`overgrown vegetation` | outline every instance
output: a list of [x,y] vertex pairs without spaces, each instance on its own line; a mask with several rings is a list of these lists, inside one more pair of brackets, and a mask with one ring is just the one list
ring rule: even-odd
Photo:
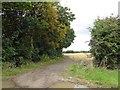
[[102,68],[98,68],[90,67],[92,68],[83,65],[79,63],[78,64],[74,64],[69,67],[68,71],[65,72],[65,75],[74,77],[76,78],[88,80],[90,83],[94,83],[100,85],[98,86],[106,87],[110,87],[117,88],[118,86],[118,70],[109,70]]
[[74,15],[71,11],[70,13],[70,9],[66,7],[62,7],[59,3],[45,2],[3,2],[2,5],[2,10],[4,14],[2,16],[2,54],[3,70],[4,68],[4,64],[10,63],[7,65],[11,65],[8,67],[19,67],[23,65],[27,64],[30,62],[38,62],[41,60],[42,62],[41,56],[46,55],[51,58],[54,58],[62,55],[62,48],[66,48],[66,47],[70,46],[70,45],[74,39],[75,35],[73,30],[70,26],[70,22],[72,22],[75,18],[74,19]]
[[49,64],[51,64],[64,60],[64,57],[57,57],[53,59],[49,58],[48,56],[44,55],[45,56],[41,56],[42,61],[36,62],[38,63],[31,62],[25,65],[21,65],[21,67],[12,68],[10,67],[10,63],[6,64],[3,62],[3,65],[6,65],[2,67],[4,67],[4,69],[2,73],[0,71],[0,76],[6,77],[7,76],[12,76],[27,72],[34,69],[39,68],[40,68]]
[[120,65],[120,59],[119,61],[120,57],[120,19],[119,19],[115,17],[109,16],[111,17],[108,17],[101,19],[98,18],[94,23],[94,27],[92,28],[90,28],[91,34],[91,38],[90,42],[91,50],[90,50],[91,52],[94,56],[96,60],[95,62],[98,67],[104,67],[110,69],[118,69]]

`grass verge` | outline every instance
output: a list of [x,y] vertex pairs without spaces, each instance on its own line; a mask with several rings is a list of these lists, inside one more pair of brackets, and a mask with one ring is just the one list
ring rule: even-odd
[[103,68],[92,68],[84,66],[78,63],[79,64],[74,64],[70,66],[67,72],[66,71],[64,75],[67,76],[65,75],[73,77],[80,79],[84,79],[90,81],[92,83],[99,85],[103,87],[116,87],[114,88],[118,87],[118,70],[107,70]]
[[63,60],[63,57],[59,57],[54,59],[47,58],[43,58],[40,62],[34,63],[30,63],[26,65],[22,65],[21,67],[12,68],[8,68],[4,70],[3,69],[1,74],[0,72],[0,76],[5,77],[13,76],[24,73],[36,68],[40,68],[49,64],[52,64],[60,61]]

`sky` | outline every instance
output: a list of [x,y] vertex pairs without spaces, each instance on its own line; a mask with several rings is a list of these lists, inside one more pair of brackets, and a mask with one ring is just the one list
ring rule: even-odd
[[68,48],[62,50],[64,51],[68,50],[81,51],[86,51],[90,50],[90,47],[88,46],[90,39],[91,38],[90,33],[88,28],[93,26],[94,20],[98,18],[98,16],[101,18],[107,17],[112,15],[110,14],[113,14],[113,16],[117,16],[118,14],[118,3],[120,0],[60,0],[61,5],[64,7],[66,6],[71,9],[71,11],[75,14],[75,18],[77,18],[72,22],[71,23],[71,27],[74,29],[76,37],[75,38],[73,42]]

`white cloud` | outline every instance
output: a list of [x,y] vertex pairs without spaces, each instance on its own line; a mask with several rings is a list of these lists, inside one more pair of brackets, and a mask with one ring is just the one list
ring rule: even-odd
[[75,14],[76,20],[75,20],[71,23],[71,27],[74,29],[76,36],[76,37],[73,44],[69,47],[66,49],[63,50],[89,50],[90,46],[89,48],[88,43],[84,43],[87,39],[89,42],[90,38],[90,33],[88,29],[87,28],[93,25],[94,20],[99,16],[102,17],[110,16],[113,12],[114,15],[117,15],[118,13],[118,4],[119,0],[75,0],[77,1],[73,0],[60,0],[60,2],[62,6],[66,6],[70,8],[73,13]]
[[[76,36],[73,44],[72,42],[72,45],[66,49],[64,49],[65,51],[68,50],[73,50],[77,51],[84,50],[89,50],[90,46],[89,48],[88,43],[85,42],[90,40],[90,35],[86,35],[80,34],[82,35],[77,35],[77,38]],[[76,45],[76,43],[77,43],[77,44]],[[87,47],[87,48],[86,49],[86,47]]]

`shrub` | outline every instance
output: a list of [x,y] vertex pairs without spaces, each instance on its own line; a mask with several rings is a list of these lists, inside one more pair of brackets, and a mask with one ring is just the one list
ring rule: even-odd
[[108,18],[100,19],[98,18],[94,23],[94,27],[89,29],[91,30],[91,38],[90,42],[91,50],[90,50],[93,55],[95,56],[96,60],[97,67],[98,66],[105,67],[111,69],[113,69],[118,68],[119,64],[118,66],[119,62],[120,54],[120,24],[117,23],[120,22],[120,20],[115,17],[108,17],[110,18],[106,17]]

